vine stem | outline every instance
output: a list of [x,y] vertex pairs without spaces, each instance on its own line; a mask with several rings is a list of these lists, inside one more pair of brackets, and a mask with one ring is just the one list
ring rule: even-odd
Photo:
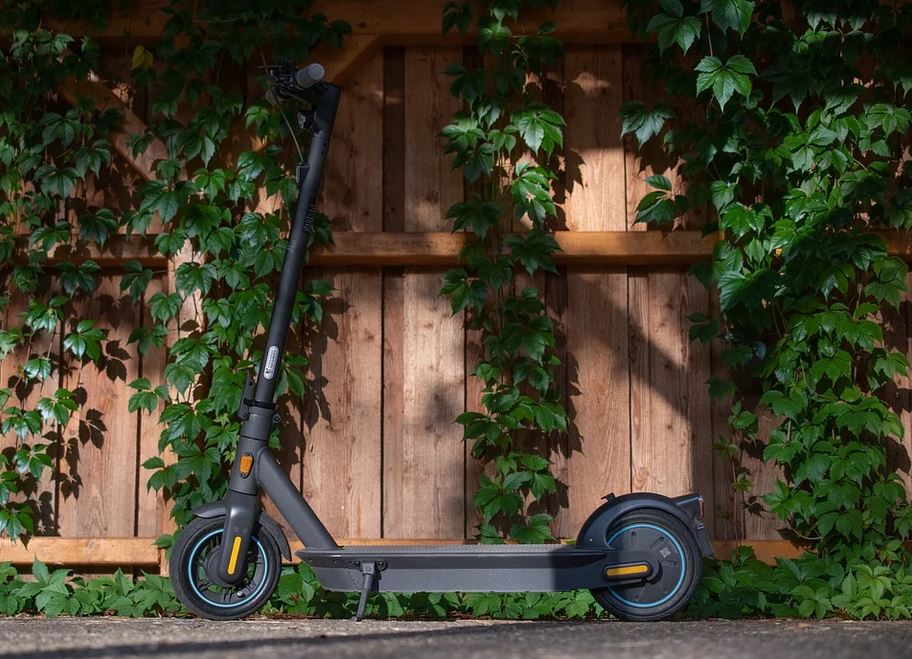
[[714,56],[711,32],[710,17],[708,12],[705,16],[706,31],[707,35],[707,40],[708,48],[710,56]]

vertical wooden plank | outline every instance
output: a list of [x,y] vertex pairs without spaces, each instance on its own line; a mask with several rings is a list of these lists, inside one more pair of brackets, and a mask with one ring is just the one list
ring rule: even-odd
[[[579,266],[567,269],[566,333],[568,361],[569,410],[572,422],[566,467],[568,509],[559,512],[555,533],[566,538],[575,536],[582,522],[608,491],[623,493],[630,490],[630,445],[627,325],[627,269]],[[616,123],[622,99],[622,64],[620,47],[573,47],[565,53],[566,98],[565,103],[566,127],[567,193],[565,205],[567,229],[579,231],[625,230],[624,153]]]
[[[162,530],[162,511],[165,501],[160,491],[151,490],[146,486],[152,473],[141,466],[148,459],[159,455],[158,444],[164,425],[158,421],[162,408],[161,404],[157,409],[150,413],[139,411],[138,450],[136,485],[137,492],[136,525],[135,532],[137,536],[158,536]],[[141,377],[148,378],[152,389],[164,383],[164,370],[166,363],[166,349],[153,347],[139,357]],[[143,326],[150,327],[154,324],[149,313],[148,304],[149,299],[158,292],[168,294],[166,273],[155,275],[146,290],[141,303],[141,322]]]
[[[629,290],[630,336],[632,486],[634,490],[653,490],[663,494],[674,495],[697,489],[705,497],[707,511],[713,512],[715,498],[712,410],[706,382],[710,375],[710,355],[708,346],[690,343],[688,315],[709,312],[709,293],[684,271],[630,268]],[[636,206],[650,189],[644,180],[653,173],[663,173],[677,183],[674,166],[655,144],[640,147],[631,136],[625,138],[627,230],[646,230],[646,226],[635,224]],[[635,99],[653,103],[659,99],[657,90],[645,84],[642,71],[643,46],[627,45],[623,47],[623,93],[625,101]],[[712,519],[707,519],[707,526],[712,534]]]
[[[625,153],[627,226],[628,230],[648,230],[646,225],[635,222],[637,206],[644,196],[653,190],[645,181],[652,174],[662,174],[668,177],[676,186],[679,182],[673,165],[662,151],[660,143],[655,139],[645,145],[638,146],[633,135],[627,135],[623,140]],[[623,69],[623,101],[637,100],[652,105],[662,101],[661,91],[645,83],[642,65],[645,56],[643,44],[627,44],[622,47]],[[612,125],[620,132],[621,126],[620,119],[616,118]]]
[[382,165],[383,207],[382,229],[386,231],[403,231],[405,226],[405,187],[404,170],[406,140],[405,107],[405,48],[385,48],[383,52],[384,63],[383,78],[384,82],[383,95],[383,161]]
[[[159,454],[158,441],[163,426],[158,422],[160,408],[150,413],[136,412],[137,436],[137,455],[134,480],[135,492],[134,533],[139,536],[157,536],[162,529],[161,511],[164,501],[161,493],[148,489],[147,482],[152,473],[141,467],[144,461]],[[105,50],[101,55],[98,72],[121,102],[143,120],[147,117],[148,92],[145,87],[135,88],[131,83],[131,62],[133,46],[125,44]],[[93,190],[87,191],[87,199],[100,205],[115,209],[124,209],[137,205],[136,193],[143,181],[132,166],[115,154],[111,167],[101,181],[96,182]],[[163,383],[166,352],[160,348],[152,348],[144,355],[135,354],[138,361],[137,377],[147,377],[153,388]],[[160,273],[153,278],[138,305],[138,322],[145,326],[152,326],[152,321],[148,314],[147,302],[157,291],[166,291],[167,283],[165,273]],[[125,346],[133,355],[137,350],[137,346]],[[128,389],[126,401],[134,391]]]
[[[713,451],[713,488],[714,502],[712,507],[704,506],[705,511],[713,517],[714,539],[738,539],[744,537],[744,511],[742,503],[742,495],[734,490],[732,486],[734,477],[732,461],[729,457]],[[731,408],[731,397],[711,400],[712,426],[711,440],[713,445],[722,438],[730,438],[731,434],[727,421]],[[710,343],[710,355],[712,376],[721,379],[731,378],[722,360],[723,342],[719,338]],[[719,318],[719,296],[714,290],[710,298],[711,317]]]
[[[485,460],[475,458],[472,453],[473,444],[471,440],[467,441],[463,439],[465,467],[464,474],[464,508],[465,514],[464,537],[471,538],[477,536],[477,528],[481,520],[474,503],[474,497],[480,486],[481,476],[485,472],[486,464]],[[473,375],[475,365],[482,359],[484,352],[481,343],[480,331],[466,329],[465,334],[465,381],[464,406],[466,410],[479,411],[484,410],[481,400],[483,393],[483,381]],[[459,426],[461,432],[463,426]]]
[[126,345],[129,334],[139,325],[139,312],[128,296],[119,292],[119,277],[104,272],[98,278],[99,285],[92,297],[73,302],[71,324],[83,318],[96,319],[96,327],[107,330],[107,338],[102,343],[102,358],[99,364],[88,363],[83,366],[71,359],[70,371],[64,374],[64,386],[85,397],[85,403],[64,430],[68,446],[61,468],[65,478],[59,497],[59,526],[61,535],[72,537],[121,537],[134,535],[137,446],[137,417],[126,410],[132,390],[126,385],[138,377],[138,359],[133,346]]
[[[628,230],[645,230],[645,225],[639,225],[635,223],[637,205],[650,190],[644,179],[651,174],[648,161],[632,134],[623,137],[625,165],[625,176],[626,224]],[[622,49],[623,101],[644,100],[645,88],[642,78],[641,64],[643,55],[642,48],[626,44]]]
[[[758,440],[754,442],[744,456],[744,464],[750,472],[753,483],[753,488],[748,497],[748,508],[743,520],[744,537],[749,545],[750,540],[781,539],[779,529],[783,526],[782,522],[769,511],[761,496],[772,491],[777,480],[783,478],[780,468],[773,463],[765,462],[762,458],[762,452],[768,442],[770,433],[775,426],[772,416],[768,412],[759,416]],[[752,402],[756,404],[756,396]]]
[[573,529],[577,519],[570,517],[569,501],[570,467],[574,452],[580,451],[579,432],[575,422],[576,415],[573,410],[574,396],[580,395],[577,382],[571,382],[571,372],[578,377],[578,365],[568,343],[570,318],[569,311],[570,293],[568,289],[567,268],[559,268],[559,274],[547,274],[545,278],[545,300],[547,312],[555,326],[555,342],[554,353],[562,363],[553,370],[556,385],[561,394],[561,401],[567,413],[569,421],[568,433],[556,433],[552,439],[551,470],[556,479],[557,491],[549,502],[549,513],[553,515],[552,534],[557,538],[574,537],[579,529]]
[[[453,421],[463,408],[464,333],[460,317],[452,317],[446,300],[439,296],[441,269],[407,268],[398,282],[387,281],[386,309],[396,308],[402,311],[384,325],[384,535],[391,537],[460,537],[464,531],[464,456],[460,427]],[[445,216],[448,207],[462,197],[462,180],[442,151],[437,135],[460,105],[449,93],[449,81],[442,71],[462,60],[460,48],[407,48],[404,57],[406,145],[404,155],[404,229],[412,231],[446,230],[450,225]]]
[[632,380],[631,385],[633,489],[653,491],[671,496],[697,490],[706,497],[707,509],[712,510],[713,497],[710,406],[706,381],[709,376],[708,348],[689,340],[689,314],[708,312],[708,295],[700,284],[684,273],[670,269],[645,273],[638,271],[631,281],[631,339]]
[[[381,533],[381,437],[382,299],[380,268],[331,269],[319,274],[334,286],[334,302],[319,337],[314,340],[312,369],[316,383],[312,405],[319,402],[318,417],[309,431],[303,464],[303,488],[318,515],[336,537],[377,538]],[[335,127],[336,139],[327,166],[323,210],[332,220],[335,231],[380,231],[383,207],[381,168],[383,164],[383,54],[376,56],[347,86]]]
[[687,356],[684,389],[688,402],[687,409],[691,448],[692,489],[702,494],[704,498],[704,509],[710,511],[703,521],[711,538],[714,533],[715,492],[712,409],[712,400],[709,394],[708,382],[712,373],[711,349],[709,345],[690,339],[691,322],[688,317],[696,313],[707,317],[710,312],[710,293],[703,284],[692,275],[683,273],[686,296],[686,314],[683,320],[683,337],[687,344]]
[[565,53],[565,72],[566,80],[565,113],[566,202],[567,229],[583,231],[620,231],[626,228],[626,206],[625,154],[620,134],[620,109],[623,102],[622,55],[620,46],[605,47],[571,47]]
[[[475,495],[479,489],[482,475],[487,471],[492,471],[493,465],[483,459],[475,458],[473,454],[474,441],[463,439],[465,467],[464,472],[464,538],[476,538],[481,518],[474,502]],[[465,328],[464,371],[465,375],[464,408],[471,411],[483,411],[482,397],[484,390],[484,382],[473,375],[476,364],[483,359],[484,353],[480,330]],[[463,65],[471,70],[486,66],[486,59],[475,46],[466,46],[463,50]],[[465,199],[482,192],[479,181],[472,183],[466,181],[463,173],[463,192]]]
[[[383,170],[383,231],[405,231],[405,149],[406,136],[405,111],[405,49],[400,47],[384,49]],[[385,480],[386,472],[384,464],[388,432],[398,430],[398,426],[388,426],[386,419],[388,409],[405,409],[402,386],[387,386],[387,383],[402,383],[403,360],[390,358],[392,350],[400,348],[403,332],[405,312],[402,306],[404,301],[402,284],[406,270],[401,267],[383,268],[382,277],[382,361],[381,487],[381,536],[386,534],[386,493]]]

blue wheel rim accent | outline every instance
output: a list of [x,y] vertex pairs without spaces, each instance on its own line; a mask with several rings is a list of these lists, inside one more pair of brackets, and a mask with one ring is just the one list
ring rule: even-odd
[[189,580],[192,589],[197,596],[208,604],[215,607],[224,609],[240,607],[248,603],[257,597],[262,591],[267,581],[265,577],[269,569],[269,558],[257,537],[252,538],[256,544],[263,559],[264,563],[264,577],[253,593],[238,602],[228,604],[215,602],[205,596],[198,588],[195,581],[194,561],[202,545],[216,535],[223,533],[223,530],[216,530],[211,532],[198,541],[190,553],[187,564]]
[[675,547],[680,557],[682,570],[678,580],[673,589],[664,597],[660,600],[650,603],[642,603],[629,600],[617,594],[612,587],[608,589],[613,597],[624,604],[631,607],[645,609],[659,606],[670,600],[679,590],[684,581],[686,574],[686,556],[681,545],[678,541],[674,534],[667,529],[653,524],[645,523],[637,523],[623,527],[614,533],[607,541],[609,545],[620,535],[626,531],[641,528],[648,528],[659,532],[666,536]]

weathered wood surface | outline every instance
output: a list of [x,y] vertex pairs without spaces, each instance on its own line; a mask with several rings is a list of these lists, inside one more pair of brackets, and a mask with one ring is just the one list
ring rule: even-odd
[[[309,496],[313,495],[316,513],[337,533],[350,537],[378,537],[381,533],[382,296],[381,268],[323,268],[307,274],[327,280],[334,290],[324,334],[315,338],[311,352],[314,386],[306,408],[303,471],[303,491]],[[357,232],[382,230],[382,141],[383,57],[375,57],[358,76],[352,79],[337,118],[334,157],[328,164],[322,210],[340,230]]]
[[[384,292],[383,531],[384,536],[454,537],[464,532],[464,456],[460,428],[453,421],[464,407],[464,333],[460,317],[452,317],[447,300],[439,295],[442,269],[409,268],[387,275]],[[404,52],[404,147],[400,169],[384,172],[386,178],[403,178],[403,218],[389,220],[402,223],[406,231],[440,231],[450,226],[445,214],[451,205],[462,198],[462,178],[440,154],[439,132],[460,105],[449,93],[445,69],[462,61],[461,49],[449,48],[407,48]]]
[[[559,512],[557,534],[572,538],[600,498],[611,491],[630,492],[630,409],[628,325],[628,277],[626,268],[590,264],[565,269],[566,309],[563,324],[566,335],[567,404],[573,420],[564,457],[564,486],[567,492],[566,507]],[[576,232],[626,231],[624,153],[615,121],[620,108],[621,52],[619,47],[587,47],[569,49],[565,58],[565,113],[568,123],[565,140],[566,165],[566,199],[563,207],[568,235],[576,237]]]

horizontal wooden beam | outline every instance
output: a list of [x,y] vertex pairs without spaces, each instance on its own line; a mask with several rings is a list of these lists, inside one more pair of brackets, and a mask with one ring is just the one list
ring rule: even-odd
[[160,549],[154,543],[155,538],[144,537],[114,538],[70,538],[43,536],[37,536],[31,538],[26,544],[21,541],[13,542],[6,538],[0,538],[0,562],[8,562],[19,565],[30,565],[36,558],[49,565],[56,566],[158,566]]
[[[36,558],[51,566],[148,567],[159,565],[160,551],[151,537],[109,538],[70,538],[42,536],[31,538],[27,544],[20,541],[14,543],[7,538],[0,539],[0,562],[8,562],[21,566],[30,565]],[[729,540],[714,540],[713,545],[718,558],[728,558],[732,550],[741,544],[752,546],[759,560],[772,564],[777,557],[795,558],[801,552],[787,540],[759,540],[738,542]],[[338,542],[344,546],[368,545],[372,546],[474,544],[474,541],[463,539],[342,539]],[[296,541],[291,543],[293,553],[304,546]]]
[[[412,0],[315,0],[312,13],[321,12],[332,20],[347,20],[355,34],[368,33],[382,35],[387,45],[417,45],[465,42],[475,39],[473,34],[464,36],[454,29],[445,37],[442,32],[443,1],[423,0],[419,2]],[[556,10],[543,9],[525,14],[521,23],[507,23],[515,34],[534,34],[542,23],[553,22],[556,28],[555,35],[566,43],[624,43],[634,40],[628,25],[626,12],[620,0],[563,0]],[[475,0],[472,4],[473,16],[479,16],[483,4]]]
[[[562,251],[554,255],[559,265],[685,265],[710,256],[716,237],[704,237],[700,232],[682,231],[668,233],[639,231],[631,232],[580,232],[558,231],[553,234]],[[342,265],[423,266],[450,266],[458,264],[458,254],[473,238],[471,234],[439,232],[405,233],[382,232],[376,233],[341,232],[333,234],[334,244],[328,248],[316,250],[311,254],[310,263],[314,265],[338,266]]]
[[[382,35],[386,45],[422,45],[466,43],[475,37],[462,35],[456,30],[445,36],[442,31],[443,0],[315,0],[309,14],[322,13],[331,20],[344,20],[350,22],[354,34]],[[519,24],[510,24],[516,34],[533,34],[542,22],[556,23],[556,35],[567,43],[626,43],[635,39],[628,28],[626,14],[620,0],[563,0],[556,11],[545,9],[531,13]],[[73,35],[90,35],[97,39],[154,39],[162,36],[169,16],[164,10],[169,4],[160,0],[141,4],[126,12],[114,8],[105,27],[99,30],[86,21],[55,22],[51,24],[54,29]],[[472,0],[476,17],[482,3]]]
[[[166,267],[169,259],[155,250],[156,234],[135,235],[118,235],[110,237],[104,249],[100,250],[95,247],[77,249],[68,244],[60,245],[47,252],[47,263],[52,266],[65,263],[76,264],[91,260],[104,268],[117,268],[127,261],[136,260],[146,267],[155,269]],[[22,263],[26,261],[26,253],[31,249],[28,236],[22,236],[16,239],[16,250],[13,262]]]
[[[711,258],[713,248],[718,238],[717,234],[704,235],[697,231],[676,231],[582,232],[558,231],[553,234],[561,250],[555,256],[556,264],[567,266],[683,266]],[[325,248],[315,248],[310,254],[310,265],[334,267],[357,266],[414,266],[449,267],[457,264],[459,251],[472,239],[471,234],[438,232],[338,232],[333,235],[334,244]],[[60,246],[49,253],[49,263],[75,263],[91,259],[106,267],[115,267],[127,260],[137,260],[149,267],[162,267],[168,260],[154,251],[155,234],[112,237],[104,250],[75,251],[69,246]],[[885,240],[889,254],[912,263],[912,235],[907,232],[876,232]],[[18,238],[17,253],[22,257],[28,248],[28,238]]]

